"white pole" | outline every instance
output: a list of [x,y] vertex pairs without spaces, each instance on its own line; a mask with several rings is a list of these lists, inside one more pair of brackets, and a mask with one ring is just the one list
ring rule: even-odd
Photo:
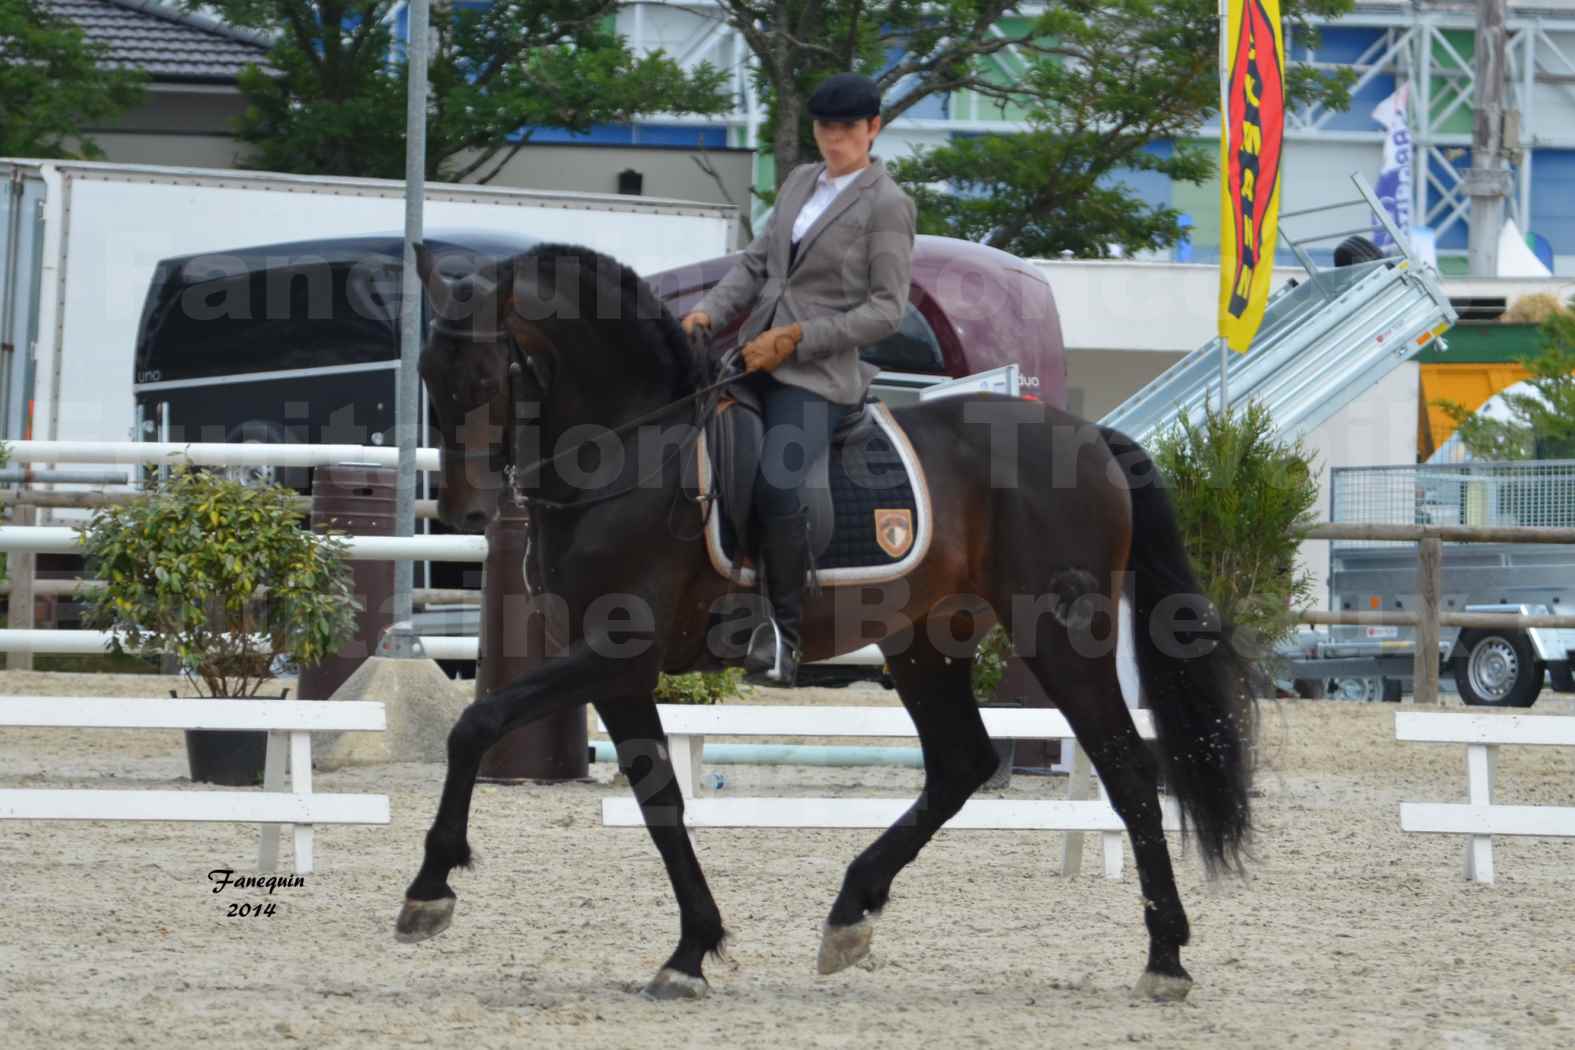
[[[1219,0],[1219,67],[1220,89],[1220,118],[1222,138],[1228,143],[1229,138],[1228,85],[1229,70],[1229,33],[1228,0]],[[1222,415],[1228,408],[1229,400],[1227,371],[1230,349],[1222,333],[1219,339],[1219,361],[1220,411]],[[1223,167],[1219,174],[1222,184],[1229,174]]]
[[[396,421],[399,455],[395,530],[398,537],[414,536],[416,455],[418,436],[422,429],[420,417],[420,385],[417,369],[422,339],[422,287],[417,270],[415,248],[423,237],[423,204],[425,187],[427,82],[429,35],[429,0],[410,0],[407,10],[407,67],[408,71],[405,218],[401,322],[401,363],[397,387]],[[395,563],[393,620],[396,625],[413,622],[413,562],[402,560]],[[395,655],[408,655],[411,649],[395,640]]]

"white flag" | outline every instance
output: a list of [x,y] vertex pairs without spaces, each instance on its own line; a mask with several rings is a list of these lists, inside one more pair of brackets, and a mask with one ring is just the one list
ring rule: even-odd
[[[1391,96],[1383,101],[1372,111],[1371,118],[1385,128],[1383,158],[1375,190],[1377,196],[1399,230],[1408,238],[1412,222],[1412,145],[1407,116],[1408,83],[1402,83]],[[1375,221],[1373,241],[1382,250],[1388,248],[1393,242],[1383,225]]]

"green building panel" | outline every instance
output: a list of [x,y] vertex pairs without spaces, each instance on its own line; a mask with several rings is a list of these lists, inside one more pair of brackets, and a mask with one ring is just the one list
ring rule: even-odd
[[1471,134],[1473,119],[1466,76],[1471,72],[1474,62],[1474,34],[1469,29],[1443,30],[1440,35],[1449,43],[1447,48],[1441,43],[1433,43],[1431,60],[1433,71],[1432,85],[1433,115],[1435,122],[1452,103],[1462,89],[1467,90],[1468,98],[1443,120],[1435,124],[1435,131],[1447,134]]
[[[1019,80],[1024,70],[1023,62],[1007,50],[978,60],[985,78],[991,83],[1012,84]],[[1027,121],[1028,109],[1020,105],[1010,104],[1003,105],[995,98],[978,97],[977,102],[977,120]],[[964,120],[975,119],[975,91],[960,90],[949,93],[948,112],[952,119]],[[1023,37],[1031,27],[1033,20],[1018,17],[1000,19],[997,24],[1003,36]]]
[[1459,323],[1444,336],[1448,351],[1439,349],[1435,343],[1418,353],[1415,360],[1423,364],[1462,364],[1515,363],[1542,351],[1540,325],[1492,323]]

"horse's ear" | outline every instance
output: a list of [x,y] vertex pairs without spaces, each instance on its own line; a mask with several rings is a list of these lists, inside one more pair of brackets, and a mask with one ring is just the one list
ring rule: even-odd
[[417,242],[414,247],[418,275],[436,314],[441,316],[445,314],[450,297],[450,290],[446,281],[438,271],[436,258],[424,242]]

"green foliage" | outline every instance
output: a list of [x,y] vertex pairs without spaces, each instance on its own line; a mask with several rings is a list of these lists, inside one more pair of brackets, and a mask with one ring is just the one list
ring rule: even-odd
[[971,673],[972,691],[976,702],[986,702],[994,699],[996,691],[1005,674],[1007,660],[1014,654],[1010,636],[1002,625],[996,624],[985,635],[976,651]]
[[[1153,209],[1109,177],[1125,169],[1159,171],[1181,181],[1202,181],[1214,171],[1211,152],[1183,149],[1170,159],[1143,152],[1148,143],[1194,135],[1218,110],[1218,21],[1216,0],[1055,0],[1031,6],[1019,0],[940,0],[922,5],[903,0],[800,0],[784,5],[752,0],[719,0],[720,16],[739,33],[756,58],[756,88],[767,111],[759,136],[774,158],[777,188],[797,164],[817,157],[805,104],[814,87],[829,74],[852,70],[875,77],[883,90],[885,125],[932,96],[976,95],[983,119],[1032,119],[1033,133],[960,140],[894,168],[920,207],[920,231],[976,239],[1001,227],[993,244],[1025,254],[1050,254],[1066,247],[1081,254],[1103,254],[1112,242],[1132,250],[1169,245],[1180,237],[1179,217],[1171,208]],[[1344,107],[1353,77],[1349,72],[1292,67],[1286,85],[1293,100]],[[1299,40],[1316,46],[1317,32],[1307,19],[1349,12],[1353,0],[1282,0],[1282,15]],[[978,196],[974,202],[924,186],[930,182],[950,181],[954,192]]]
[[[91,572],[104,581],[104,588],[90,592],[84,622],[89,626],[123,633],[130,646],[176,656],[188,677],[202,682],[210,696],[252,696],[272,676],[271,665],[279,655],[308,666],[337,651],[355,631],[357,607],[342,534],[316,534],[300,527],[292,490],[277,485],[251,486],[204,471],[179,469],[165,482],[129,505],[98,510],[80,531]],[[125,651],[117,637],[113,652]]]
[[661,675],[654,696],[657,703],[711,705],[731,699],[741,699],[747,696],[749,691],[742,683],[744,671],[740,668],[728,668],[718,672],[697,672],[675,675]]
[[102,152],[81,129],[112,119],[142,98],[145,77],[137,72],[101,68],[108,52],[104,45],[86,40],[80,28],[42,8],[36,0],[0,0],[0,63],[5,71],[0,76],[0,156],[87,159],[102,157]]
[[1295,629],[1295,612],[1311,603],[1314,580],[1295,566],[1298,547],[1313,522],[1319,492],[1315,460],[1300,442],[1278,442],[1269,410],[1253,402],[1225,414],[1207,408],[1204,420],[1195,425],[1184,411],[1175,426],[1153,443],[1150,454],[1166,480],[1187,549],[1208,598],[1236,627],[1243,657],[1261,661]]
[[1454,401],[1442,400],[1433,402],[1454,421],[1462,442],[1476,460],[1522,460],[1538,458],[1575,458],[1575,311],[1564,309],[1550,312],[1541,327],[1542,350],[1519,361],[1530,374],[1528,381],[1535,393],[1507,393],[1501,396],[1512,417],[1506,421],[1479,414]]
[[[1184,236],[1179,209],[1146,203],[1120,179],[1123,173],[1157,173],[1177,182],[1201,184],[1215,175],[1217,147],[1184,142],[1219,111],[1218,16],[1216,0],[1063,0],[1048,4],[1032,31],[1051,42],[1050,53],[1038,56],[1015,84],[995,89],[1002,101],[1027,107],[1028,132],[965,138],[918,154],[893,166],[894,175],[919,205],[919,232],[979,240],[1024,257],[1053,257],[1065,251],[1079,257],[1105,257],[1114,245],[1128,254],[1172,246]],[[1291,99],[1342,108],[1349,100],[1350,71],[1332,72],[1297,66],[1290,69],[1286,87]],[[1281,6],[1287,25],[1306,37],[1305,17],[1349,11],[1351,0],[1290,0]],[[1151,144],[1168,140],[1175,144],[1168,156],[1149,151]]]
[[[627,123],[649,113],[715,113],[727,110],[726,74],[705,64],[687,73],[661,51],[637,57],[608,26],[617,0],[495,0],[481,8],[438,7],[434,10],[435,50],[430,54],[426,176],[434,180],[489,182],[526,143],[517,133],[532,124],[585,132],[597,123]],[[227,21],[276,34],[279,40],[268,58],[276,73],[251,68],[239,80],[248,105],[237,134],[255,149],[251,164],[263,169],[313,174],[402,178],[404,174],[407,69],[402,52],[388,62],[394,43],[388,19],[394,0],[183,0],[187,9],[216,8]]]

